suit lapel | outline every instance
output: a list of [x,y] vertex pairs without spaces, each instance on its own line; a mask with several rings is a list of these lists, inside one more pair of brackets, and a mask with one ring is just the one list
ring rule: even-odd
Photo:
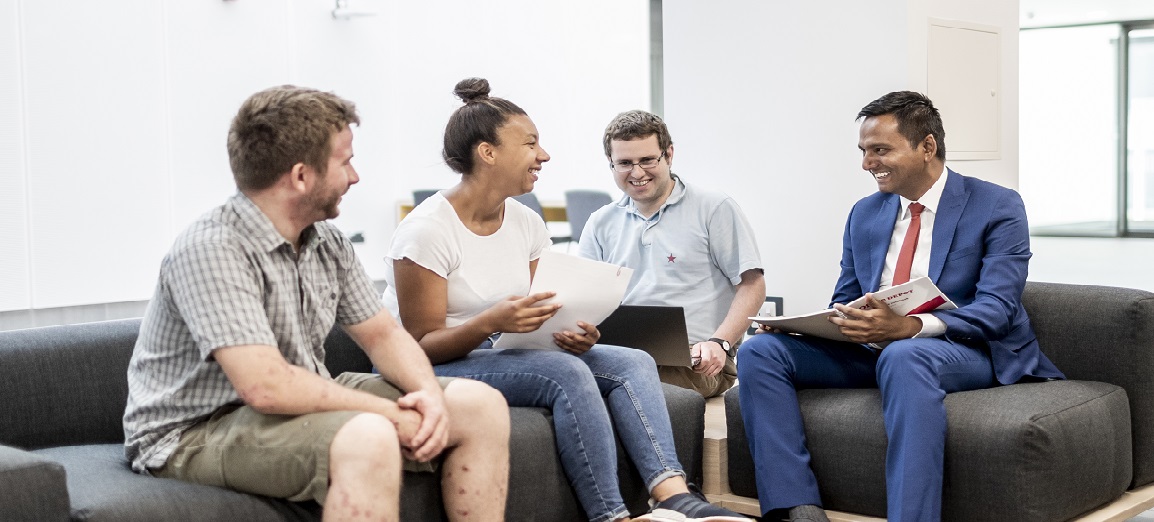
[[929,267],[929,278],[937,284],[943,270],[946,257],[951,248],[957,226],[970,194],[964,188],[964,181],[960,175],[951,170],[947,170],[947,179],[935,218]]
[[885,259],[889,248],[894,226],[897,220],[900,204],[900,197],[895,194],[889,194],[882,202],[872,224],[869,228],[871,235],[868,246],[870,254],[869,258],[871,263],[868,271],[869,279],[864,289],[867,292],[874,292],[879,288],[881,275],[885,265]]

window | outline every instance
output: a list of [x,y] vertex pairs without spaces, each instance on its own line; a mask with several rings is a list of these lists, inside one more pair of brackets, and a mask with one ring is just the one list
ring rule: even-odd
[[1127,84],[1127,183],[1127,231],[1154,236],[1154,27],[1133,28],[1128,31],[1128,62],[1129,80]]
[[1114,23],[1086,26],[1022,30],[1020,38],[1020,190],[1026,202],[1034,235],[1099,236],[1154,236],[1154,27]]

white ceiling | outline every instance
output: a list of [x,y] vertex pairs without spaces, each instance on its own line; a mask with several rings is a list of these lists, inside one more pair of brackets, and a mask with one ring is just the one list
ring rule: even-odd
[[1120,21],[1154,20],[1154,0],[1020,0],[1020,26],[1024,28]]

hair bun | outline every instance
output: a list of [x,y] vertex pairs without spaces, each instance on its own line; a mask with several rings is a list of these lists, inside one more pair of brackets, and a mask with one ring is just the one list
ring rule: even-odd
[[483,78],[469,78],[459,81],[454,89],[454,94],[467,104],[482,100],[487,99],[490,92],[490,87],[488,81]]

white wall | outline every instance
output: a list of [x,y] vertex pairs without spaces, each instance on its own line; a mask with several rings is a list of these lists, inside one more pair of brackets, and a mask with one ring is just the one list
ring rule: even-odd
[[[1002,52],[1001,160],[947,162],[954,170],[1016,188],[1017,177],[1017,1],[996,0],[962,2],[907,0],[792,2],[664,0],[665,112],[677,149],[676,171],[688,181],[722,187],[740,203],[756,227],[767,274],[767,294],[785,297],[785,313],[799,313],[826,306],[838,273],[843,225],[854,201],[876,190],[876,185],[860,168],[855,117],[862,106],[890,90],[926,90],[928,18],[960,20],[1000,28]],[[948,151],[949,121],[945,121]]]
[[29,278],[29,258],[27,232],[26,179],[21,174],[24,170],[23,154],[24,140],[22,135],[23,123],[23,111],[20,84],[16,75],[10,72],[20,70],[19,34],[15,3],[11,1],[0,1],[0,236],[5,246],[0,249],[0,274],[14,274],[13,278],[0,276],[0,310],[23,308],[30,301],[31,289]]
[[[437,1],[401,3],[355,0],[353,5],[378,11],[375,17],[333,21],[330,0],[251,0],[195,2],[143,0],[62,1],[0,0],[0,243],[0,311],[148,299],[160,259],[179,229],[233,192],[223,145],[229,119],[246,95],[273,84],[297,83],[335,91],[358,102],[365,123],[356,132],[356,161],[364,179],[346,198],[338,227],[367,237],[358,250],[373,276],[381,277],[382,257],[395,225],[395,206],[417,188],[446,187],[457,180],[438,158],[443,124],[458,102],[449,94],[455,81],[471,74],[490,78],[496,95],[512,98],[533,116],[553,157],[536,189],[542,199],[558,201],[567,187],[598,188],[616,193],[599,147],[602,127],[619,110],[649,107],[647,1],[607,0],[571,3]],[[798,312],[825,305],[836,274],[844,216],[854,201],[875,189],[859,168],[855,115],[863,104],[892,89],[925,89],[927,17],[954,19],[1002,28],[1002,159],[950,163],[958,171],[1017,187],[1017,2],[921,0],[794,2],[665,0],[665,110],[678,149],[675,171],[690,181],[724,188],[737,198],[757,227],[771,295],[785,296],[787,311]],[[1035,238],[1031,279],[1154,288],[1143,268],[1152,253],[1152,241]]]
[[382,278],[383,255],[395,226],[395,206],[418,188],[444,188],[458,180],[439,159],[444,122],[459,103],[451,94],[455,82],[470,75],[489,78],[495,95],[509,98],[526,109],[540,128],[543,144],[553,156],[537,186],[540,199],[559,201],[567,188],[614,189],[600,150],[600,136],[606,122],[620,110],[649,107],[647,0],[598,0],[546,6],[529,0],[406,2],[354,0],[353,6],[377,11],[378,16],[339,21],[330,16],[333,0],[214,1],[144,0],[60,1],[0,0],[0,245],[0,311],[149,299],[159,263],[175,235],[197,216],[219,204],[234,191],[224,145],[229,119],[247,95],[274,84],[295,83],[333,91],[357,102],[364,123],[355,132],[355,162],[364,180],[346,196],[337,225],[348,233],[362,232],[367,241],[357,249],[373,277]]

